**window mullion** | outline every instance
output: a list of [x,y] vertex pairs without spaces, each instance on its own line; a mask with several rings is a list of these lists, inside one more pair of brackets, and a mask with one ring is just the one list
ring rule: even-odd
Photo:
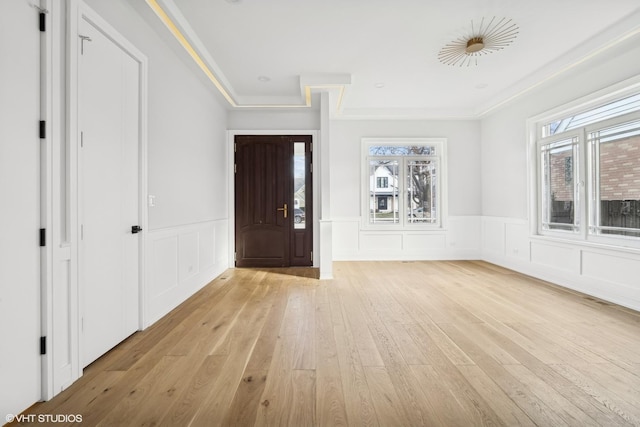
[[398,181],[399,181],[398,190],[399,194],[398,199],[399,206],[398,213],[400,215],[403,228],[408,225],[407,215],[405,212],[406,206],[405,206],[408,195],[408,189],[406,188],[407,174],[407,157],[403,157],[399,165],[400,169],[398,176],[399,176]]
[[576,185],[576,192],[580,202],[576,204],[580,210],[580,234],[583,240],[587,238],[589,227],[589,217],[591,209],[588,193],[589,189],[587,187],[588,179],[588,174],[590,169],[589,164],[590,159],[588,145],[586,135],[586,131],[583,129],[579,136],[579,141],[577,147],[576,163],[579,165],[579,170],[576,175],[577,180]]
[[598,202],[601,200],[601,190],[600,186],[601,180],[600,175],[601,171],[600,162],[600,151],[599,136],[592,140],[591,142],[594,155],[592,167],[593,171],[593,195],[591,199],[591,203],[593,207],[593,234],[600,234],[601,214],[602,216],[601,207],[601,203]]
[[548,228],[550,221],[550,210],[548,193],[551,184],[550,175],[547,171],[547,166],[550,162],[550,151],[545,147],[543,152],[542,175],[543,173],[542,186],[542,206],[543,224]]

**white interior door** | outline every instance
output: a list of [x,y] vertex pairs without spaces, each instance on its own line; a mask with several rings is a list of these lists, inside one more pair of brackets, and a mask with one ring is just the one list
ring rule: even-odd
[[0,0],[0,366],[0,424],[9,420],[6,415],[19,413],[40,399],[41,371],[39,348],[40,326],[40,251],[38,234],[40,226],[40,143],[38,129],[40,114],[40,34],[37,24],[38,11],[30,6],[29,2],[14,0]]
[[99,28],[83,18],[79,26],[79,34],[83,40],[79,45],[79,124],[81,135],[79,186],[80,198],[80,284],[82,303],[82,347],[83,367],[89,364],[137,330],[139,325],[139,234],[132,233],[132,226],[139,225],[139,149],[140,145],[139,88],[140,64]]

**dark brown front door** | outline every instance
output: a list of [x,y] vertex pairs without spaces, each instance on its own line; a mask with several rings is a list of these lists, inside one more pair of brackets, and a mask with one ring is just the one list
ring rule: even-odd
[[312,257],[311,150],[311,136],[237,135],[235,139],[235,229],[236,267],[273,267],[306,266],[312,265]]

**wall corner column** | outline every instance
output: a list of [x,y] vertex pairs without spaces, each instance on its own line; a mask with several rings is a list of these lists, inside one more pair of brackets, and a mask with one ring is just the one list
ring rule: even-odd
[[321,92],[320,117],[320,133],[319,137],[320,165],[320,178],[319,182],[320,196],[319,224],[320,230],[319,236],[320,240],[320,257],[319,262],[320,280],[333,279],[332,229],[330,195],[330,117],[330,92]]

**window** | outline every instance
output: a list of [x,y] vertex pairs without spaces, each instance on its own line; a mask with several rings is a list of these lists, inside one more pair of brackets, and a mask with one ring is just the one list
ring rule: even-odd
[[363,219],[365,227],[410,227],[437,228],[442,226],[443,207],[441,194],[444,187],[444,139],[363,139],[364,168],[368,177],[363,187],[363,210],[366,214]]
[[638,119],[588,130],[588,141],[591,157],[590,169],[591,173],[592,218],[589,231],[596,235],[614,235],[640,237],[640,119]]
[[578,136],[540,143],[541,187],[542,227],[546,230],[554,229],[558,230],[579,231],[579,217],[576,213],[576,206],[579,199],[578,188],[574,183],[578,181],[575,175],[577,170],[573,168],[574,160],[578,154],[578,145],[579,140]]
[[616,245],[640,247],[640,110],[640,93],[618,99],[556,119],[545,121],[539,125],[536,147],[538,160],[537,175],[538,186],[537,197],[539,233],[543,235],[555,235]]
[[582,127],[608,119],[618,117],[625,114],[640,110],[640,94],[635,94],[588,110],[580,113],[555,120],[545,124],[542,129],[542,136],[544,137],[553,135]]

